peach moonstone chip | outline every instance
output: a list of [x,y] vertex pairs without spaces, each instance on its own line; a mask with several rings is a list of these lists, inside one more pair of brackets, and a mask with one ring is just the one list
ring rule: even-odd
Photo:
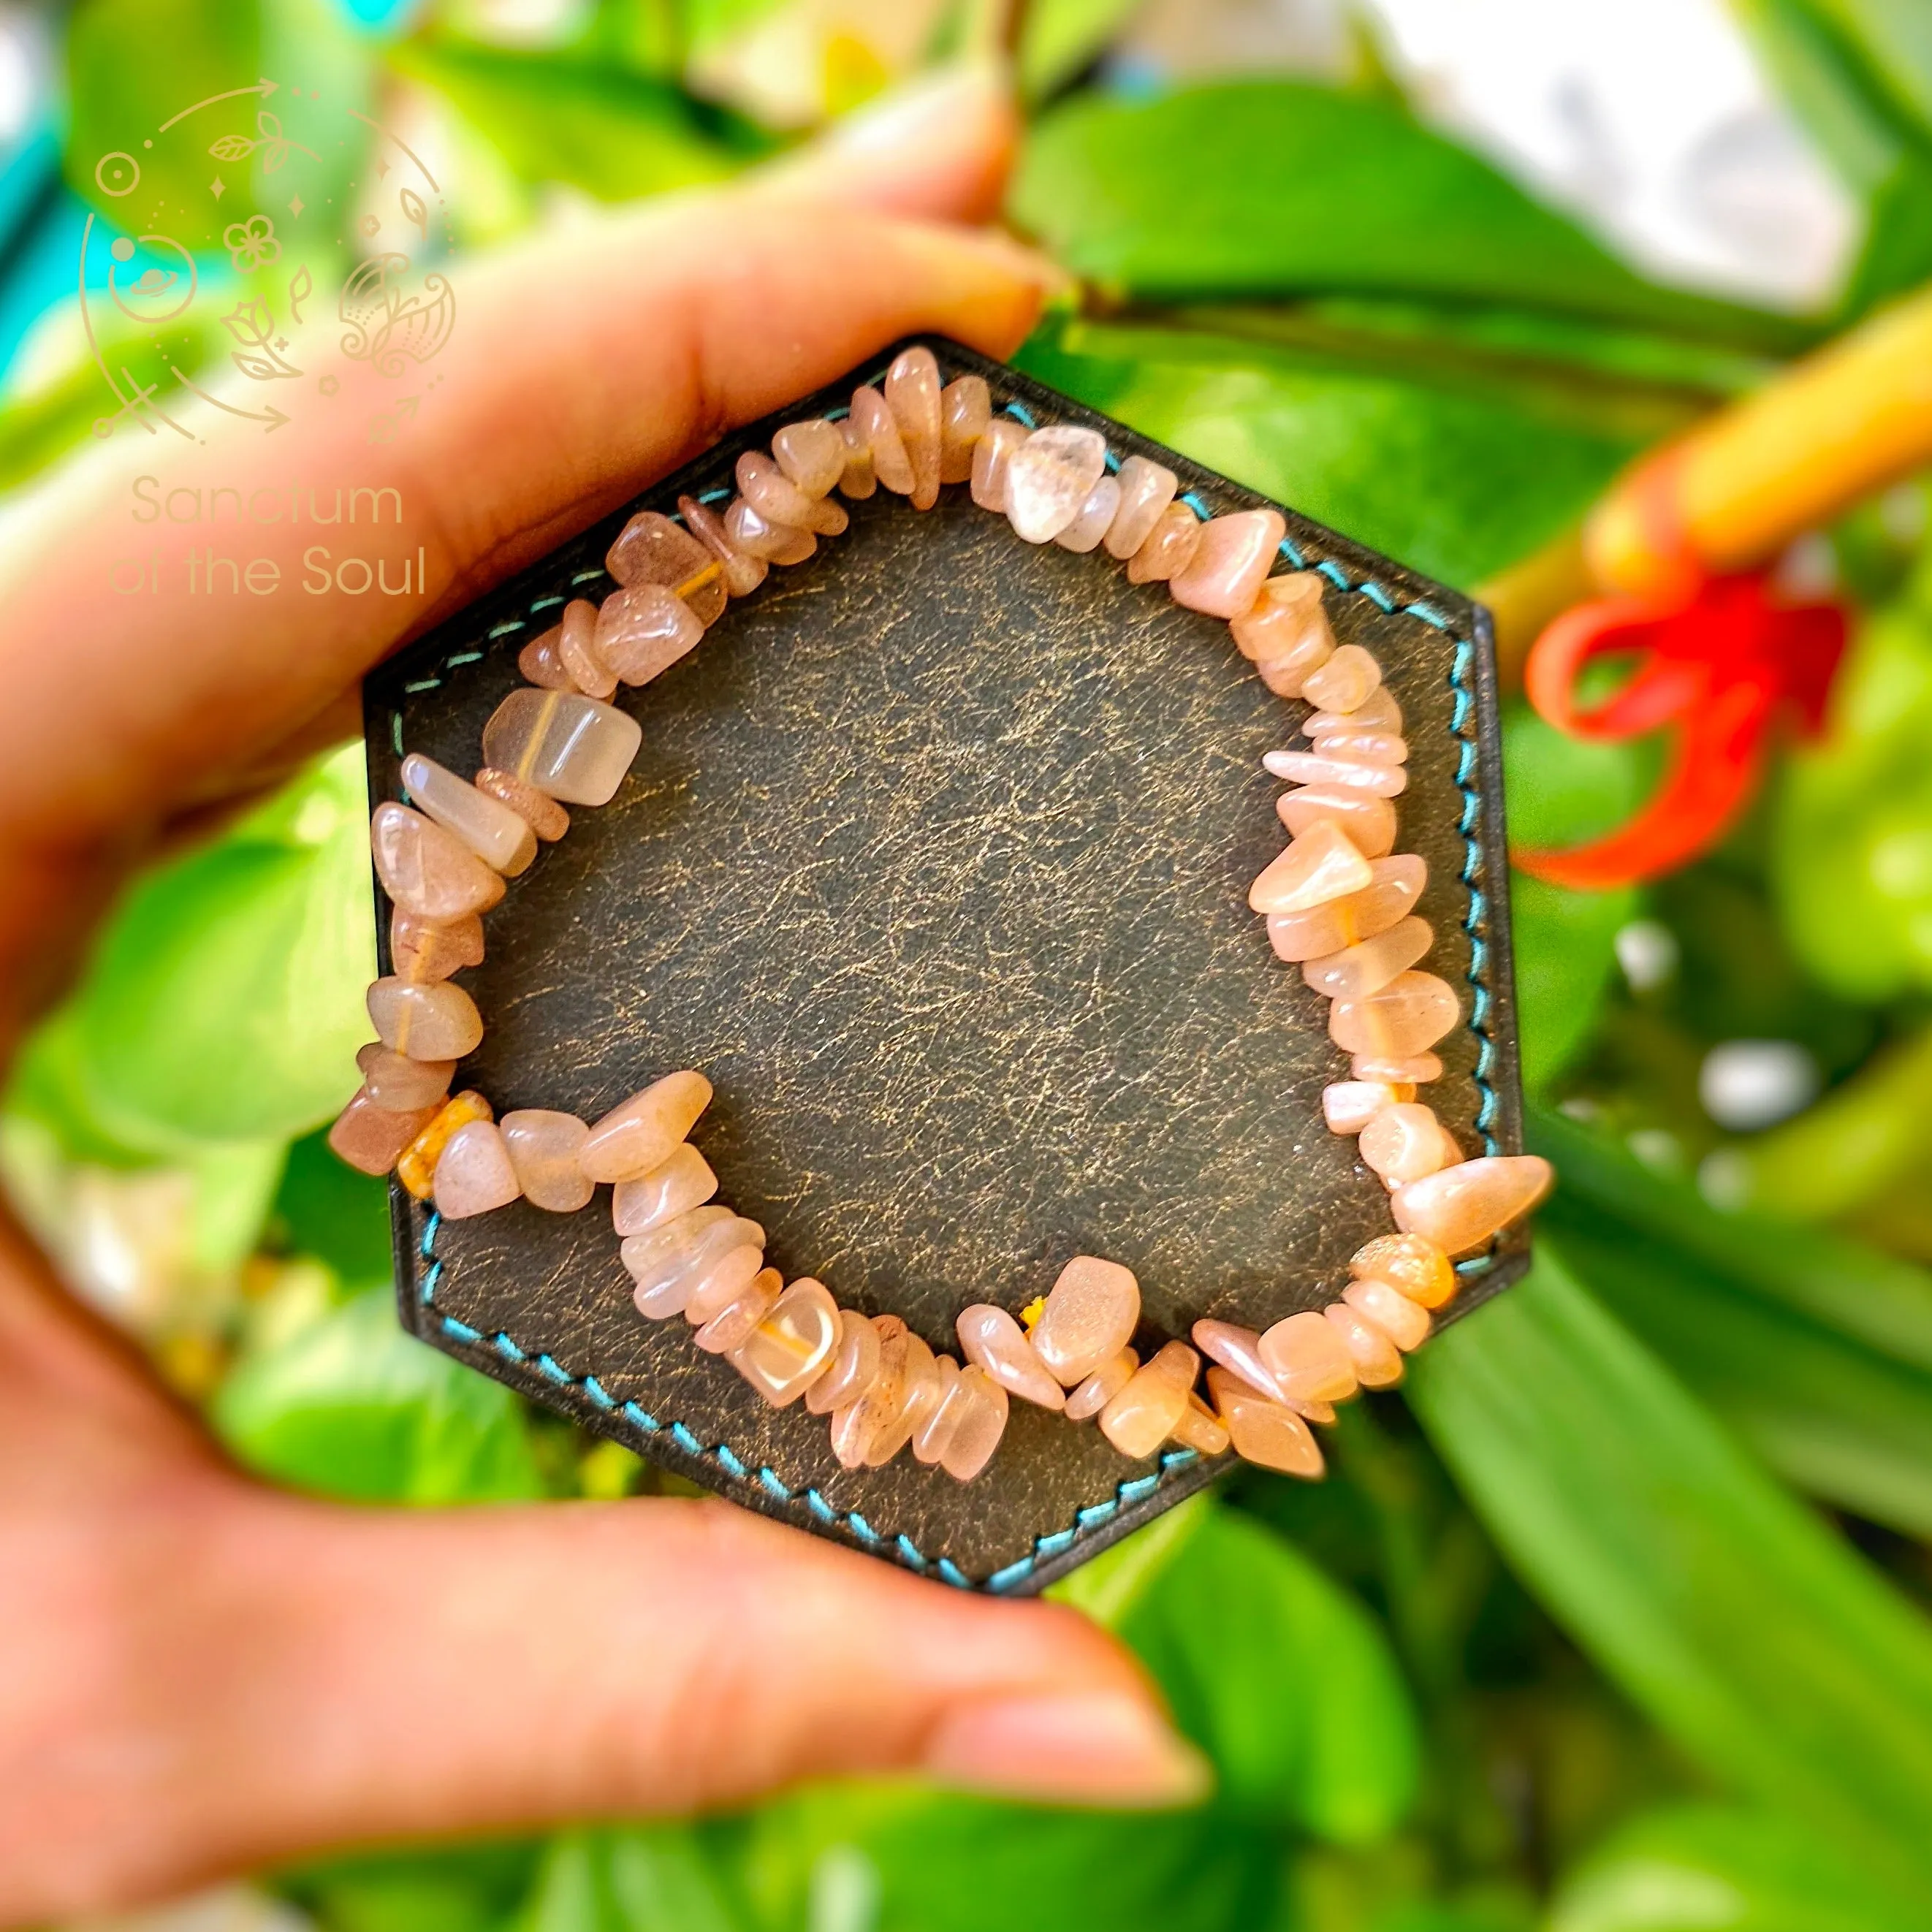
[[1169,591],[1174,601],[1186,608],[1226,620],[1241,616],[1252,606],[1286,532],[1285,518],[1276,511],[1260,508],[1215,517],[1204,524],[1187,565],[1169,580]]
[[1351,842],[1345,831],[1327,818],[1313,823],[1257,876],[1249,892],[1250,908],[1264,915],[1301,914],[1358,893],[1374,883],[1371,864]]
[[832,1360],[821,1377],[808,1386],[806,1408],[814,1414],[832,1414],[864,1395],[878,1372],[881,1358],[880,1336],[872,1321],[854,1310],[838,1310],[839,1334]]
[[569,1113],[547,1109],[518,1109],[506,1114],[499,1124],[523,1195],[536,1207],[553,1213],[573,1213],[589,1204],[594,1184],[582,1172],[577,1156],[589,1133],[585,1123]]
[[1127,1268],[1097,1257],[1081,1255],[1066,1264],[1046,1298],[1044,1310],[1030,1337],[1033,1352],[1063,1387],[1073,1388],[1122,1352],[1140,1320],[1141,1298],[1136,1276]]
[[687,1070],[669,1074],[628,1099],[595,1122],[578,1156],[584,1172],[594,1182],[621,1182],[645,1176],[670,1158],[710,1102],[713,1089],[704,1075]]
[[1132,557],[1151,532],[1157,520],[1175,498],[1179,479],[1170,469],[1137,454],[1126,458],[1117,476],[1119,493],[1118,509],[1103,540],[1108,553],[1123,562]]
[[641,742],[641,727],[626,713],[576,692],[523,688],[506,698],[483,729],[482,748],[484,761],[559,800],[592,806],[606,805],[614,795]]
[[1302,912],[1270,914],[1268,920],[1268,938],[1279,958],[1298,962],[1334,952],[1388,929],[1407,915],[1419,898],[1426,879],[1426,862],[1417,854],[1400,854],[1370,862],[1370,883],[1362,890]]
[[1128,1382],[1140,1366],[1138,1356],[1130,1346],[1090,1373],[1068,1394],[1064,1412],[1070,1420],[1082,1421],[1098,1414]]
[[1065,1390],[1043,1364],[1017,1321],[1006,1310],[992,1304],[974,1304],[960,1312],[955,1329],[966,1358],[1012,1394],[1046,1408],[1058,1411],[1065,1406]]
[[1448,1254],[1436,1244],[1414,1233],[1398,1233],[1375,1238],[1356,1252],[1348,1264],[1352,1278],[1385,1280],[1422,1306],[1432,1310],[1446,1305],[1454,1296],[1457,1285],[1454,1268]]
[[632,517],[606,554],[605,568],[618,584],[626,588],[645,584],[657,584],[674,592],[687,603],[700,624],[709,626],[726,608],[727,589],[718,557],[692,533],[660,512],[644,512]]
[[968,481],[971,475],[978,443],[989,425],[992,414],[990,389],[984,378],[970,374],[957,378],[942,391],[940,406],[940,482],[952,484]]
[[520,1192],[514,1168],[500,1127],[489,1120],[472,1120],[459,1127],[448,1141],[435,1165],[433,1192],[436,1212],[450,1220],[467,1218],[508,1204]]
[[1152,1454],[1174,1432],[1187,1408],[1200,1358],[1194,1350],[1177,1341],[1167,1342],[1148,1363],[1140,1368],[1100,1413],[1100,1430],[1121,1454],[1137,1460]]
[[811,1385],[830,1368],[841,1338],[840,1313],[829,1291],[820,1282],[806,1276],[790,1284],[730,1354],[730,1360],[757,1393],[773,1408],[784,1408],[806,1394]]
[[613,1227],[620,1237],[640,1233],[710,1201],[717,1191],[718,1178],[701,1154],[687,1142],[681,1142],[665,1160],[640,1176],[616,1184],[612,1193]]
[[[502,898],[505,888],[502,878],[456,836],[421,813],[393,802],[385,802],[372,814],[370,842],[376,874],[392,902],[430,922],[448,922],[491,908]],[[557,694],[529,693],[539,704]]]
[[1372,860],[1387,856],[1393,849],[1399,828],[1394,803],[1358,787],[1319,783],[1300,786],[1282,794],[1276,801],[1277,815],[1292,836],[1299,836],[1318,819],[1330,819],[1342,828],[1365,857]]
[[1208,1384],[1237,1454],[1246,1462],[1308,1480],[1319,1478],[1324,1467],[1322,1450],[1300,1414],[1256,1390],[1226,1369],[1217,1366],[1208,1371]]
[[1391,1210],[1402,1231],[1422,1236],[1451,1256],[1483,1247],[1504,1228],[1528,1211],[1547,1193],[1555,1177],[1550,1163],[1539,1156],[1489,1156],[1468,1161],[1395,1189],[1390,1198]]
[[366,1086],[353,1096],[328,1130],[328,1144],[338,1156],[361,1172],[376,1176],[389,1173],[406,1149],[434,1118],[438,1108],[434,1103],[404,1112],[384,1106],[373,1100]]
[[1342,1339],[1320,1313],[1311,1310],[1298,1312],[1270,1327],[1259,1336],[1258,1353],[1287,1400],[1333,1403],[1354,1395],[1358,1380]]
[[537,854],[536,836],[527,820],[508,806],[422,754],[412,752],[402,760],[401,782],[417,808],[458,838],[487,865],[505,876],[515,876],[526,870]]
[[1036,431],[1015,448],[1007,461],[1006,479],[1006,512],[1013,530],[1024,541],[1040,544],[1051,541],[1074,520],[1105,471],[1105,442],[1097,431],[1076,426],[1058,426]]
[[383,1044],[400,1055],[424,1061],[458,1060],[473,1051],[484,1037],[482,1017],[467,992],[446,982],[412,984],[392,976],[373,982],[366,996],[367,1010]]
[[1375,992],[1358,998],[1336,999],[1330,1010],[1329,1032],[1336,1045],[1349,1053],[1407,1055],[1430,1048],[1456,1027],[1460,1007],[1455,991],[1438,976],[1409,969]]

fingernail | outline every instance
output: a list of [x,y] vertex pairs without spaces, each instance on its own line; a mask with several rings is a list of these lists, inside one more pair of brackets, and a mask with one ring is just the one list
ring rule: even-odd
[[1212,1770],[1202,1754],[1175,1732],[1147,1702],[1122,1693],[1006,1698],[958,1708],[942,1720],[928,1742],[924,1768],[941,1781],[1003,1793],[1112,1805],[1171,1806],[1197,1802],[1212,1788]]
[[919,142],[985,102],[1001,103],[1010,97],[1010,83],[1001,66],[990,60],[966,59],[947,65],[893,88],[876,104],[862,107],[842,117],[820,136],[824,148],[842,154],[868,154],[891,152]]

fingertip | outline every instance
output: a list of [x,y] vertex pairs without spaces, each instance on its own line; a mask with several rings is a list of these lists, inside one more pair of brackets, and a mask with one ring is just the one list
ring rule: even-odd
[[1176,1732],[1147,1695],[1118,1690],[1070,1693],[1045,1691],[1003,1695],[956,1706],[941,1715],[927,1738],[920,1768],[941,1783],[1010,1796],[1116,1807],[1170,1808],[1200,1802],[1213,1789],[1212,1768],[1198,1750]]
[[754,191],[780,196],[823,199],[887,213],[972,223],[992,219],[1000,205],[1022,125],[1009,71],[1003,63],[986,58],[952,62],[901,85],[876,101],[841,118],[808,144],[749,178]]

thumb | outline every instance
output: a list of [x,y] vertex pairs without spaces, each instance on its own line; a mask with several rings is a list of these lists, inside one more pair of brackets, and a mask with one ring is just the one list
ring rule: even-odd
[[900,85],[874,104],[842,117],[814,140],[746,178],[760,194],[844,203],[902,216],[970,222],[990,221],[998,212],[1021,128],[1010,77],[1003,65],[982,60],[960,62]]
[[168,1778],[94,1796],[144,1826],[116,1893],[137,1897],[333,1846],[734,1804],[824,1774],[916,1772],[952,1784],[1046,1799],[1133,1806],[1185,1802],[1206,1789],[1204,1762],[1171,1730],[1152,1688],[1128,1654],[1075,1612],[1042,1602],[998,1602],[924,1581],[720,1502],[660,1499],[412,1513],[347,1510],[235,1486],[221,1523],[175,1571],[202,1614],[182,1605],[176,1654],[155,1660],[185,1732]]

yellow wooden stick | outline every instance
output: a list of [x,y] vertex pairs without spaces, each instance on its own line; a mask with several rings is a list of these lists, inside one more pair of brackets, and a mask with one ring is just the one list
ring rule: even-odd
[[1666,594],[1692,568],[1724,572],[1764,563],[1795,538],[1932,460],[1932,288],[1895,304],[1633,466],[1589,515],[1579,541],[1572,532],[1484,585],[1477,594],[1495,610],[1504,661],[1518,661],[1539,629],[1570,604],[1602,593]]

